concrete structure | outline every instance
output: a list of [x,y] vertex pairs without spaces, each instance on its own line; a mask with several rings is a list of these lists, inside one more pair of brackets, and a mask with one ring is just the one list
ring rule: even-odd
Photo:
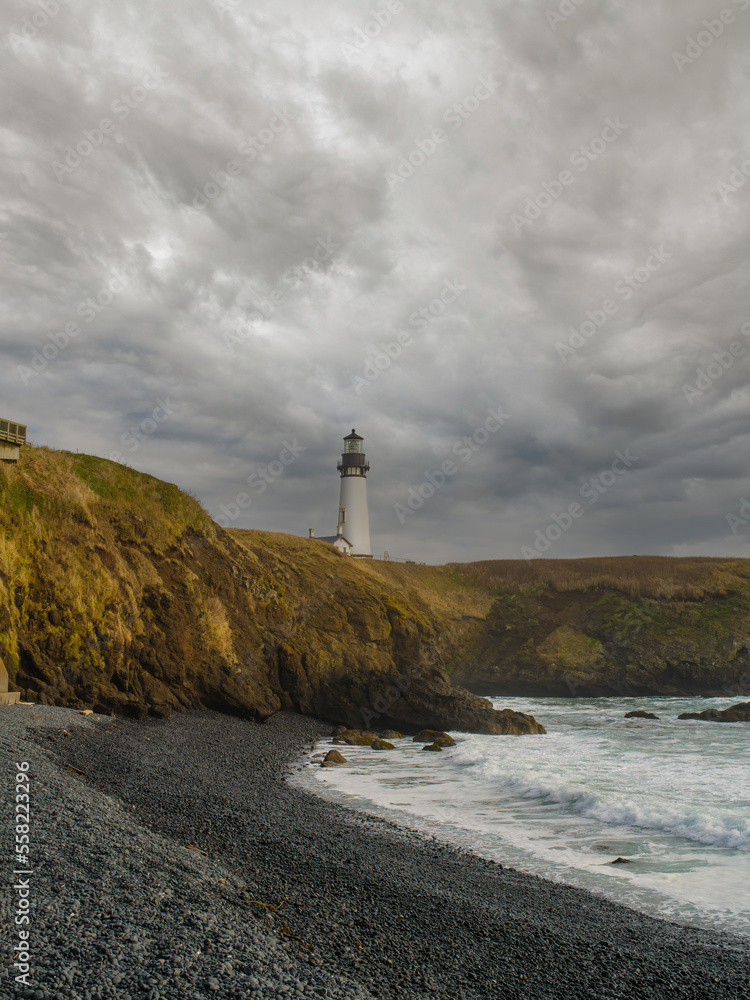
[[9,462],[17,462],[20,458],[20,447],[26,443],[26,437],[27,427],[4,419],[0,419],[0,461]]
[[0,662],[0,706],[19,703],[20,697],[20,692],[8,692],[9,680],[7,671],[2,662]]
[[366,485],[366,475],[370,468],[363,449],[363,439],[353,428],[351,433],[344,438],[344,450],[337,468],[341,475],[337,535],[345,535],[351,544],[351,556],[363,558],[371,558],[369,525]]
[[[352,545],[343,534],[343,530],[339,527],[335,536],[321,536],[316,539],[332,545],[340,552],[345,555],[351,555]],[[315,529],[309,529],[309,537],[315,539]]]

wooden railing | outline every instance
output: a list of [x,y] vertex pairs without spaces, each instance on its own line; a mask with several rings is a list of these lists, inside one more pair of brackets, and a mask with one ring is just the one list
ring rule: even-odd
[[14,444],[22,445],[26,443],[26,437],[27,427],[4,419],[0,419],[0,441],[5,441]]

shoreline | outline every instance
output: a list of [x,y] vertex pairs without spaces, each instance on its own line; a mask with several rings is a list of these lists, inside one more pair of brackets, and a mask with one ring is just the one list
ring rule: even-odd
[[[39,706],[14,706],[1,710],[0,751],[4,766],[26,751],[34,783],[35,919],[40,946],[31,964],[44,995],[117,997],[341,996],[359,1000],[471,1000],[501,996],[517,998],[748,997],[748,941],[730,934],[667,923],[576,888],[519,872],[337,804],[289,784],[285,778],[303,750],[333,727],[292,713],[279,713],[261,725],[209,712],[138,722]],[[63,928],[80,930],[68,942]]]
[[[535,877],[549,884],[578,889],[600,900],[604,900],[657,920],[695,929],[729,934],[745,942],[750,953],[750,929],[732,927],[714,910],[707,910],[693,902],[691,909],[686,896],[678,897],[652,885],[643,888],[642,883],[634,882],[624,889],[621,882],[614,892],[609,882],[597,882],[589,870],[570,867],[561,862],[555,867],[554,862],[522,850],[516,843],[499,841],[494,833],[475,831],[467,844],[472,827],[461,826],[457,835],[453,822],[426,818],[420,813],[402,812],[365,796],[361,796],[334,783],[318,783],[314,775],[294,775],[293,782],[304,791],[310,791],[327,801],[368,817],[394,823],[398,828],[407,829],[428,840],[432,838],[479,858],[498,862],[506,870]],[[603,853],[598,863],[602,870],[611,868],[615,856],[630,854],[615,847]],[[316,764],[311,764],[309,769],[316,770]]]
[[[750,844],[747,808],[742,806],[747,784],[742,761],[750,748],[748,727],[676,721],[693,699],[656,699],[657,721],[623,718],[628,709],[649,707],[648,699],[558,699],[546,708],[540,699],[518,699],[512,707],[544,721],[549,735],[506,741],[471,733],[454,733],[458,745],[434,759],[406,736],[389,753],[373,753],[368,747],[338,746],[349,764],[325,770],[311,765],[300,767],[291,780],[305,789],[354,810],[385,819],[553,883],[574,886],[653,917],[678,924],[733,934],[750,941],[750,897],[736,888],[750,880]],[[324,742],[304,759],[321,759],[332,743]],[[632,862],[626,865],[611,864],[620,855]],[[492,702],[501,709],[505,699]]]

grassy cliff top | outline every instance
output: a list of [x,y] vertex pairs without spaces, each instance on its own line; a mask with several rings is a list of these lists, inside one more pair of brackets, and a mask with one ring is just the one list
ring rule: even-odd
[[[353,559],[342,556],[323,542],[276,532],[234,529],[223,533],[197,501],[174,485],[103,458],[27,446],[18,464],[0,464],[0,571],[7,579],[22,570],[21,550],[44,539],[46,547],[69,551],[72,545],[91,543],[91,528],[98,535],[97,544],[104,548],[130,541],[145,544],[153,551],[165,551],[187,532],[197,532],[214,541],[229,535],[282,576],[292,566],[311,583],[334,567],[337,574],[377,588],[394,588],[441,617],[485,617],[496,596],[509,592],[580,592],[608,589],[631,597],[670,600],[696,600],[750,589],[750,559],[643,556],[576,559],[494,560],[436,566]],[[108,522],[115,530],[102,532],[101,525]],[[57,531],[61,522],[66,526],[62,534]]]
[[0,495],[2,499],[0,522],[6,529],[21,530],[28,521],[67,513],[71,522],[91,524],[95,516],[116,513],[130,515],[148,525],[156,542],[159,532],[168,536],[191,527],[212,531],[213,522],[197,501],[180,490],[177,486],[103,458],[54,450],[46,447],[25,446],[22,450],[21,459],[17,464],[0,463]]
[[228,533],[238,542],[257,556],[275,576],[283,578],[294,570],[297,576],[306,575],[309,583],[322,582],[323,575],[333,572],[339,577],[351,579],[359,585],[374,590],[400,592],[439,617],[485,617],[495,596],[479,583],[465,577],[453,567],[397,563],[378,559],[358,559],[342,555],[324,541],[280,533],[255,530],[230,529]]
[[508,592],[550,591],[559,593],[610,590],[635,598],[649,598],[673,600],[696,600],[750,589],[750,560],[710,557],[623,556],[576,559],[502,560],[482,561],[464,564],[450,564],[444,567],[466,583],[487,592],[503,593]]

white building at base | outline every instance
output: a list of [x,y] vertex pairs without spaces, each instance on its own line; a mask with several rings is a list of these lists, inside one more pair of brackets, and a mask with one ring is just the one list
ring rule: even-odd
[[321,536],[319,537],[315,535],[315,529],[309,529],[309,537],[330,544],[340,552],[345,555],[351,555],[351,544],[342,533],[332,536]]

